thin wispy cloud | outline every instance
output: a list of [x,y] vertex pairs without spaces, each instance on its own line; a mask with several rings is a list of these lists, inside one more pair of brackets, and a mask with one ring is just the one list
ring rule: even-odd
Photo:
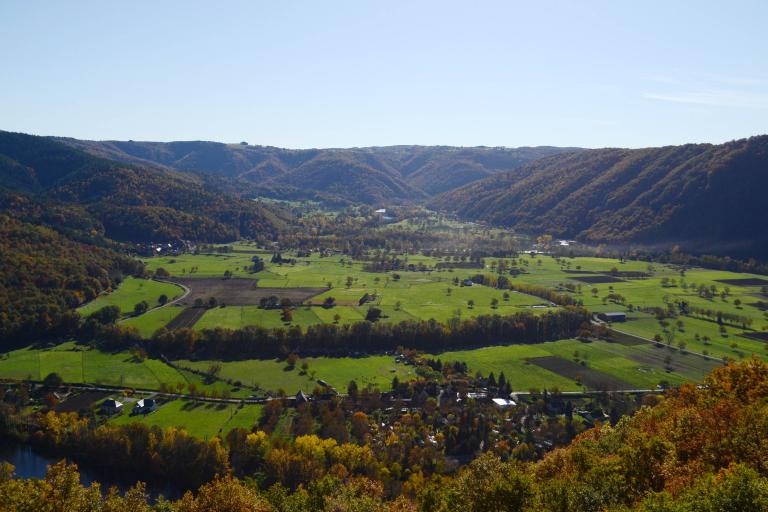
[[750,108],[768,108],[768,93],[758,93],[746,91],[734,90],[691,90],[689,91],[670,93],[661,93],[651,92],[643,94],[645,98],[654,100],[670,102],[721,107]]

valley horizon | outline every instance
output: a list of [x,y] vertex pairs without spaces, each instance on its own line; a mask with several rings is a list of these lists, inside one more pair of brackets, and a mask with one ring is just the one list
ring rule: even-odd
[[0,1],[0,247],[0,512],[767,512],[768,508],[768,47],[766,2],[573,2],[348,1],[75,2]]

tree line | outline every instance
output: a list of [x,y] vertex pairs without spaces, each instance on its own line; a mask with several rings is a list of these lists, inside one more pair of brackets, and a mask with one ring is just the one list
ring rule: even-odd
[[[145,343],[151,352],[169,357],[188,357],[192,355],[209,358],[238,359],[284,357],[293,352],[305,355],[344,355],[385,351],[401,346],[431,351],[490,344],[535,343],[573,337],[589,316],[585,308],[567,307],[560,310],[538,315],[528,312],[521,312],[510,315],[483,315],[468,319],[452,318],[445,324],[432,320],[407,320],[396,323],[371,322],[363,321],[351,324],[321,324],[308,326],[303,329],[298,326],[270,329],[259,326],[249,326],[237,330],[222,328],[206,329],[199,331],[189,329],[159,330]],[[136,341],[129,336],[122,343]],[[121,332],[115,332],[118,343]]]

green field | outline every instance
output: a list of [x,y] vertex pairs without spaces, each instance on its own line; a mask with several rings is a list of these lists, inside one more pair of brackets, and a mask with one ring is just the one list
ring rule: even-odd
[[177,399],[160,404],[157,410],[147,415],[130,416],[130,410],[131,404],[125,404],[129,409],[109,420],[112,424],[125,424],[137,422],[152,426],[158,426],[162,428],[175,427],[183,428],[195,436],[207,439],[217,435],[223,437],[231,430],[235,428],[244,428],[249,430],[255,426],[261,416],[262,405],[249,405],[208,403]]
[[[533,345],[519,345],[497,346],[432,354],[432,358],[439,358],[444,362],[462,361],[467,363],[472,374],[479,371],[486,376],[493,372],[497,377],[502,370],[515,391],[526,391],[530,389],[557,388],[564,391],[575,391],[583,389],[576,381],[529,363],[528,358],[555,356],[568,360],[584,361],[586,367],[622,380],[637,389],[653,389],[663,381],[673,385],[689,381],[699,381],[719,363],[690,353],[684,354],[677,350],[666,348],[656,348],[651,344],[629,346],[601,341],[586,343],[576,340],[561,340]],[[413,367],[395,363],[393,356],[368,356],[356,358],[305,358],[309,366],[306,376],[300,373],[300,363],[293,369],[287,369],[285,361],[271,360],[222,361],[221,377],[273,390],[280,389],[292,395],[300,389],[309,392],[317,386],[316,380],[322,379],[343,392],[350,380],[354,380],[361,386],[371,385],[386,390],[396,375],[401,381],[415,377]],[[213,361],[178,361],[180,365],[205,370]],[[667,371],[664,359],[669,354],[671,371]]]
[[142,336],[149,337],[158,329],[165,326],[184,309],[179,306],[170,305],[163,307],[154,309],[139,316],[132,316],[127,318],[120,323],[123,325],[137,328]]
[[168,257],[148,258],[144,260],[149,270],[154,271],[158,268],[163,268],[175,276],[182,277],[221,277],[227,269],[237,277],[257,278],[257,274],[252,273],[247,269],[251,264],[251,258],[255,255],[268,258],[271,254],[264,251],[257,251],[253,248],[237,247],[241,250],[254,251],[247,253],[218,253],[194,255],[190,254]]
[[154,359],[139,360],[127,352],[108,353],[69,342],[52,348],[38,349],[28,347],[6,353],[0,360],[0,378],[18,380],[41,380],[51,373],[58,373],[66,383],[78,384],[83,383],[141,389],[158,390],[163,384],[175,388],[181,384],[185,391],[191,382],[200,390],[221,392],[228,389],[234,397],[243,397],[251,395],[250,391],[243,389],[232,391],[232,387],[223,382],[206,383],[198,375],[184,371],[179,371],[161,361]]
[[[699,269],[681,269],[673,266],[593,257],[563,258],[524,254],[514,262],[523,272],[510,281],[539,285],[569,293],[592,311],[626,311],[629,320],[613,327],[648,340],[659,334],[667,348],[655,348],[651,342],[639,345],[599,342],[585,344],[571,339],[542,344],[483,348],[440,354],[440,358],[466,361],[473,371],[504,373],[515,389],[542,388],[579,389],[579,384],[573,379],[528,362],[531,357],[557,357],[556,361],[567,360],[640,388],[651,388],[663,380],[673,384],[701,378],[715,363],[696,354],[704,354],[717,361],[727,358],[739,359],[755,354],[766,356],[768,343],[740,336],[746,330],[741,326],[726,325],[723,333],[717,322],[681,315],[662,324],[652,315],[637,309],[659,307],[682,299],[690,305],[744,316],[752,320],[750,332],[768,329],[768,316],[752,304],[764,298],[759,286],[727,286],[717,280],[760,277],[746,274]],[[500,261],[509,267],[514,261],[485,258],[485,269],[436,269],[436,263],[446,260],[422,255],[397,256],[407,264],[424,264],[429,271],[365,272],[365,263],[340,254],[324,257],[314,252],[310,257],[296,258],[296,263],[270,264],[271,253],[246,243],[230,244],[235,252],[152,258],[145,260],[150,271],[162,267],[178,277],[222,277],[225,271],[254,280],[258,288],[332,288],[293,309],[291,322],[283,321],[280,310],[264,310],[255,305],[230,305],[208,309],[194,327],[198,329],[220,327],[237,328],[247,325],[278,327],[336,322],[347,323],[362,321],[372,304],[383,310],[382,322],[433,318],[442,322],[458,315],[465,318],[483,314],[508,314],[520,311],[544,312],[551,308],[543,299],[511,291],[505,300],[504,291],[482,285],[466,286],[456,285],[475,274],[494,274]],[[207,385],[196,376],[151,360],[136,363],[130,355],[74,350],[67,344],[52,350],[23,350],[12,352],[0,361],[0,377],[39,379],[55,370],[70,382],[89,382],[157,389],[161,383],[194,382],[204,389],[226,390],[225,382]],[[281,361],[224,361],[220,377],[274,391],[281,389],[292,395],[300,388],[310,392],[321,378],[342,391],[350,380],[387,388],[395,375],[404,380],[413,376],[411,367],[394,364],[390,357],[372,356],[359,358],[308,358],[309,371],[304,373],[298,368],[287,369]],[[142,299],[154,305],[162,292],[171,297],[182,292],[173,285],[128,277],[116,291],[99,297],[79,310],[83,315],[107,304],[118,304],[125,313]],[[183,308],[169,305],[122,321],[148,336],[174,318]],[[254,274],[248,269],[255,254],[267,260],[265,270]],[[711,298],[701,298],[692,286],[716,286],[717,294]],[[610,283],[591,284],[583,280],[604,279],[614,268],[620,278]],[[212,361],[181,361],[190,368],[206,370]],[[335,297],[336,305],[330,309],[319,306],[326,297]],[[610,292],[625,297],[622,304],[605,300]],[[359,299],[366,293],[376,295],[373,301],[359,306]],[[644,273],[643,278],[620,277],[624,271]],[[288,250],[283,257],[296,257]]]
[[[188,277],[220,276],[227,269],[240,276],[256,279],[259,287],[323,287],[329,284],[333,288],[311,299],[315,307],[295,309],[292,323],[282,322],[279,311],[264,311],[255,306],[232,306],[207,311],[195,327],[206,328],[217,326],[236,328],[248,325],[279,326],[334,322],[337,314],[341,323],[359,322],[372,304],[384,311],[383,321],[433,318],[443,322],[454,316],[470,317],[482,314],[508,314],[524,310],[540,312],[548,308],[531,308],[546,303],[542,299],[514,292],[505,301],[503,291],[483,286],[455,286],[454,279],[464,280],[476,273],[492,274],[499,259],[485,258],[486,269],[450,269],[377,273],[363,271],[364,263],[342,255],[322,257],[316,253],[307,258],[298,258],[295,264],[267,264],[265,271],[253,274],[245,270],[255,252],[268,260],[271,254],[248,245],[232,244],[237,253],[189,255],[147,259],[149,269],[163,267],[177,275]],[[635,308],[664,307],[666,301],[685,300],[692,306],[719,310],[752,318],[752,330],[768,329],[767,316],[751,304],[759,300],[757,287],[730,286],[727,300],[700,298],[690,285],[716,286],[719,292],[726,289],[719,279],[758,277],[747,274],[689,268],[682,277],[678,268],[666,265],[592,257],[563,258],[559,261],[550,256],[525,254],[518,258],[517,263],[524,273],[510,280],[554,288],[569,283],[575,288],[571,293],[593,311],[627,311],[630,304]],[[736,348],[730,346],[743,329],[727,326],[728,336],[720,337],[718,324],[685,316],[685,329],[674,332],[674,343],[684,342],[690,350],[709,353],[718,357],[743,357],[753,353],[765,353],[764,343],[739,337]],[[662,327],[655,326],[647,313],[629,313],[629,321],[620,326],[622,330],[649,338],[659,334],[667,338]],[[621,272],[641,272],[649,274],[645,279],[623,279],[614,283],[590,284],[577,279],[603,275],[614,268]],[[406,262],[434,268],[441,259],[417,255],[400,256]],[[129,321],[144,333],[152,332],[163,322],[147,316],[145,328],[139,318]],[[626,300],[624,305],[603,301],[609,293],[621,294]],[[327,297],[335,298],[336,306],[328,309],[317,307]],[[359,301],[365,293],[376,294],[374,302],[360,306]],[[706,348],[696,337],[710,337],[711,343]],[[662,279],[675,279],[675,286],[662,286]],[[499,301],[496,307],[491,306],[492,299]]]
[[[395,363],[391,356],[376,356],[354,358],[306,358],[301,361],[309,364],[306,373],[302,375],[301,362],[294,368],[289,368],[284,361],[274,360],[250,360],[221,362],[222,368],[220,377],[273,391],[282,390],[289,394],[294,394],[300,389],[310,393],[317,385],[317,380],[321,379],[343,393],[351,380],[355,380],[361,388],[369,385],[383,389],[388,389],[394,376],[404,381],[415,377],[413,367]],[[204,370],[210,366],[213,361],[176,361],[179,365],[195,369]]]
[[143,300],[147,301],[151,307],[158,306],[158,298],[165,293],[169,301],[181,295],[183,291],[179,286],[163,282],[145,279],[126,277],[116,290],[110,293],[101,295],[92,301],[79,308],[80,315],[86,316],[103,307],[111,305],[118,305],[124,315],[131,314],[135,305]]

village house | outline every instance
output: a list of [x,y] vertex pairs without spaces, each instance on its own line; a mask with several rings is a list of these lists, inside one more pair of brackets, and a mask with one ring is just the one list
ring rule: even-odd
[[123,403],[111,398],[106,400],[100,405],[100,409],[103,413],[108,414],[113,414],[117,413],[121,411],[124,405]]
[[138,400],[134,406],[132,413],[135,414],[148,414],[156,410],[157,410],[157,402],[155,399],[147,398]]

